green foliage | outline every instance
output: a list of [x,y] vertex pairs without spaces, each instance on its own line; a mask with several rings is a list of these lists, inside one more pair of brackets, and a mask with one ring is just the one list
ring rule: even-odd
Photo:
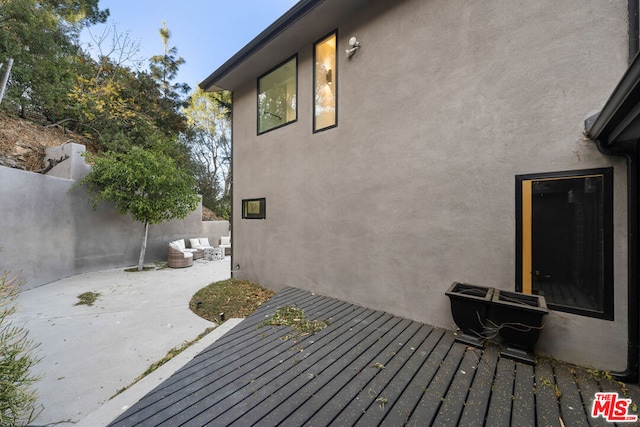
[[100,295],[100,293],[94,292],[85,292],[77,296],[78,300],[78,302],[74,305],[82,305],[93,306],[93,305]]
[[170,31],[166,26],[166,22],[162,21],[162,27],[159,31],[164,47],[164,51],[163,55],[156,55],[150,58],[150,69],[152,78],[157,81],[160,85],[163,98],[173,103],[176,108],[182,105],[182,101],[181,97],[189,92],[190,88],[186,83],[170,83],[176,78],[179,67],[186,62],[182,57],[177,57],[177,47],[169,47],[169,42],[171,35]]
[[183,170],[179,169],[173,159],[157,148],[144,149],[133,145],[128,152],[109,151],[100,156],[89,156],[94,169],[79,183],[87,185],[92,195],[91,199],[95,208],[100,201],[113,203],[118,213],[131,215],[135,221],[151,224],[157,224],[173,219],[182,219],[195,209],[200,201],[195,191],[194,179]]
[[125,151],[132,145],[147,147],[149,142],[164,137],[174,138],[185,128],[186,120],[174,107],[172,103],[161,96],[159,84],[147,72],[135,72],[128,68],[119,65],[107,58],[103,58],[98,62],[86,57],[84,64],[83,74],[77,76],[75,86],[70,90],[68,106],[62,115],[73,119],[70,127],[85,136],[99,142],[106,150]]
[[39,378],[32,376],[29,369],[40,360],[32,354],[38,347],[28,336],[28,331],[15,325],[7,318],[16,311],[15,301],[20,287],[23,283],[18,281],[16,277],[10,277],[7,271],[0,278],[0,426],[14,426],[28,423],[34,418],[37,398],[36,393],[32,390],[32,386]]
[[74,81],[74,62],[78,52],[77,38],[80,30],[86,25],[105,21],[109,14],[108,10],[100,11],[98,7],[98,0],[67,0],[63,1],[43,0],[1,0],[0,5],[0,63],[12,57],[14,61],[6,98],[20,105],[23,117],[29,109],[50,116],[60,105],[64,105],[64,100]]
[[213,94],[197,89],[190,97],[189,106],[183,109],[189,127],[187,131],[183,133],[183,138],[190,151],[192,162],[192,170],[198,184],[198,189],[203,198],[203,205],[211,209],[220,217],[230,220],[231,164],[231,145],[229,108],[231,104],[231,94],[227,92]]
[[105,202],[113,203],[117,212],[121,214],[130,214],[134,220],[144,223],[144,230],[138,266],[139,271],[143,270],[149,224],[157,224],[173,219],[182,219],[196,208],[200,199],[196,193],[193,177],[177,166],[172,157],[164,152],[162,141],[158,141],[156,145],[152,145],[148,148],[133,146],[126,152],[109,151],[100,156],[88,155],[93,165],[92,171],[77,185],[86,185],[91,195],[90,201],[96,210],[98,203]]
[[[87,138],[93,142],[91,149],[98,152],[129,153],[134,145],[171,157],[178,168],[187,171],[197,178],[197,188],[203,196],[203,203],[225,219],[230,217],[230,94],[203,95],[200,91],[192,100],[207,100],[190,110],[180,111],[186,104],[183,98],[190,89],[185,83],[174,83],[179,68],[185,61],[169,43],[171,35],[164,21],[160,33],[164,49],[163,54],[154,56],[149,60],[149,71],[137,71],[126,66],[138,50],[128,38],[117,33],[107,39],[106,34],[93,40],[96,44],[88,48],[100,53],[92,56],[79,47],[79,31],[86,27],[107,20],[110,11],[98,9],[98,0],[0,0],[0,62],[4,63],[9,58],[15,59],[2,108],[21,108],[23,118],[32,112]],[[203,124],[206,118],[196,117],[189,126],[185,111],[212,115],[213,129]],[[197,144],[206,144],[214,150],[197,151]],[[142,210],[130,204],[126,209],[131,209],[133,214]],[[114,44],[109,47],[101,46],[109,39]],[[190,187],[192,179],[182,180]],[[205,103],[210,103],[217,108],[207,107]]]

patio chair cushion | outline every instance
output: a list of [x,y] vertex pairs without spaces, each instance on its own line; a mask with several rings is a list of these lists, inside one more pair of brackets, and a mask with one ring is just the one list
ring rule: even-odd
[[199,245],[202,246],[206,246],[210,247],[209,239],[207,238],[199,238]]
[[179,239],[175,241],[177,244],[179,248],[179,250],[184,250],[186,247],[184,239]]
[[199,239],[197,238],[193,238],[189,239],[189,240],[191,248],[195,248],[196,249],[200,248],[200,246],[202,246]]

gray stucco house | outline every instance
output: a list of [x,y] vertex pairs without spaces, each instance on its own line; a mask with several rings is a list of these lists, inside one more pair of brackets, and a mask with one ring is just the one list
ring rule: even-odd
[[205,91],[229,90],[233,91],[233,274],[276,290],[291,285],[437,326],[455,329],[445,291],[455,281],[544,295],[551,310],[536,350],[563,360],[612,371],[626,380],[637,375],[638,341],[637,154],[634,116],[638,61],[637,1],[565,0],[468,2],[460,0],[302,0],[200,84]]

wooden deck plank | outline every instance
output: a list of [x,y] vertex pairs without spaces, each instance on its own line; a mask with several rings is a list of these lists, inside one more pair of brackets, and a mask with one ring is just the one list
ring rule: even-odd
[[329,345],[324,345],[312,352],[299,363],[284,372],[280,372],[278,376],[258,390],[245,405],[232,408],[221,420],[232,425],[235,421],[240,425],[250,425],[259,421],[281,402],[284,402],[303,386],[313,381],[331,364],[345,356],[353,347],[370,338],[379,339],[378,333],[384,335],[388,330],[393,330],[397,327],[403,329],[398,318],[378,312],[379,316],[374,322],[362,322],[358,325],[352,326],[346,331],[337,336]]
[[[199,416],[210,418],[208,408],[215,405],[218,416],[238,404],[249,404],[250,397],[262,387],[267,384],[284,369],[296,363],[295,357],[299,356],[299,352],[291,350],[299,344],[294,340],[286,340],[280,339],[289,328],[283,327],[282,332],[277,339],[272,339],[277,345],[264,361],[247,366],[242,364],[229,378],[215,384],[215,388],[209,387],[196,395],[187,397],[189,405],[182,409],[177,417],[178,420],[187,420]],[[343,333],[351,326],[351,322],[359,322],[371,315],[368,310],[361,307],[353,311],[346,311],[342,313],[335,313],[334,318],[335,322],[333,326],[320,332],[312,338],[307,337],[307,341],[314,340],[318,344],[308,344],[308,348],[314,348],[331,342],[336,333]]]
[[487,414],[491,391],[499,354],[499,352],[496,346],[489,346],[484,351],[478,350],[473,350],[481,354],[481,358],[476,369],[476,373],[473,379],[467,400],[459,423],[459,427],[476,426],[483,423]]
[[570,426],[585,426],[589,425],[589,420],[583,406],[582,401],[575,377],[570,367],[563,363],[554,362],[553,365],[557,384],[561,393],[559,400],[561,417],[565,425]]
[[[227,350],[226,357],[210,357],[206,363],[201,363],[201,359],[192,361],[190,369],[185,369],[165,382],[163,387],[159,387],[143,398],[137,406],[140,410],[135,414],[131,413],[128,415],[133,425],[144,420],[156,423],[174,416],[177,411],[181,411],[185,403],[180,401],[197,401],[198,397],[207,395],[215,385],[219,389],[236,380],[241,369],[250,370],[263,366],[281,355],[288,348],[294,345],[293,342],[284,343],[277,338],[283,335],[289,327],[269,327],[259,331],[255,326],[258,322],[251,322],[255,325],[251,328],[244,328],[246,333],[220,345]],[[314,305],[315,309],[323,313],[330,309],[343,315],[355,316],[343,310],[345,303],[336,304],[336,300],[322,297],[322,304],[319,298]],[[245,341],[240,341],[239,337],[244,337]],[[309,308],[308,304],[301,307]]]
[[466,346],[460,343],[454,343],[450,350],[438,368],[431,382],[424,384],[425,389],[419,402],[408,421],[408,425],[431,425],[442,403],[442,400],[457,371],[466,350]]
[[[398,349],[398,343],[413,339],[419,329],[419,324],[403,318],[391,331],[379,336],[373,335],[351,350],[337,362],[330,365],[315,379],[297,392],[287,401],[287,405],[280,405],[259,422],[262,424],[287,426],[285,425],[297,426],[302,425],[312,416],[319,411],[326,416],[326,412],[321,409],[324,404],[339,392],[350,379],[361,372],[370,371],[376,371],[377,367],[371,366],[376,362],[388,365],[390,360],[394,357],[393,352]],[[326,419],[321,424],[327,425],[332,419]]]
[[516,368],[514,391],[514,397],[511,421],[512,425],[524,427],[529,426],[536,427],[535,412],[535,380],[534,369],[532,365],[517,363]]
[[[317,373],[320,363],[328,363],[336,359],[350,347],[357,344],[358,340],[364,339],[369,332],[361,333],[365,331],[372,331],[376,328],[388,328],[392,327],[391,323],[397,323],[400,319],[394,319],[391,315],[366,309],[361,318],[356,321],[340,324],[334,324],[314,336],[314,342],[306,346],[305,354],[296,353],[300,358],[294,362],[281,364],[276,368],[261,372],[260,376],[256,378],[248,392],[234,393],[232,397],[224,403],[225,412],[215,419],[215,424],[230,425],[242,416],[244,425],[250,424],[250,420],[262,418],[271,408],[260,404],[265,400],[296,378],[302,381],[311,381]],[[202,425],[212,420],[198,417],[196,422],[204,421]]]
[[516,363],[510,359],[500,358],[497,364],[496,372],[486,420],[486,425],[494,427],[507,426],[511,426],[511,416],[513,400],[513,391],[515,372],[515,367]]
[[601,391],[600,384],[596,377],[585,369],[577,368],[575,372],[575,376],[578,384],[578,387],[582,401],[584,410],[590,422],[591,426],[603,427],[606,426],[611,426],[611,424],[601,417],[595,418],[591,417],[592,404],[596,393]]
[[[242,327],[240,334],[233,334],[225,340],[221,339],[217,346],[216,352],[205,349],[202,353],[174,375],[173,384],[175,388],[181,378],[189,377],[188,383],[191,383],[198,375],[202,375],[213,368],[211,365],[219,366],[236,361],[236,357],[243,356],[248,352],[255,354],[261,346],[270,346],[268,338],[270,334],[283,334],[278,329],[266,328],[261,329],[261,333],[255,333],[256,329],[256,322],[249,322],[251,327]],[[341,310],[335,307],[348,307],[349,305],[345,303],[341,304],[332,299],[327,298],[323,298],[315,302],[314,307],[326,310]],[[225,359],[219,359],[213,356],[222,353],[226,355]],[[203,354],[208,357],[203,359]]]
[[[224,351],[223,345],[234,340],[239,336],[241,340],[245,332],[257,327],[261,323],[271,317],[277,309],[286,306],[293,306],[301,309],[309,316],[326,309],[327,305],[337,304],[345,302],[328,297],[311,295],[309,292],[299,291],[293,292],[287,292],[285,299],[278,294],[261,306],[252,314],[223,337],[222,336],[220,345],[215,345],[210,347],[209,351],[218,352]],[[206,349],[200,356],[208,356],[208,352]]]
[[[400,342],[409,339],[408,345],[413,341],[422,341],[431,329],[421,327],[413,321],[409,326],[399,335],[394,336],[391,332],[391,340],[380,340],[366,352],[359,355],[343,369],[339,373],[331,372],[332,378],[322,388],[318,390],[298,408],[287,417],[282,423],[282,427],[303,425],[307,423],[311,425],[327,425],[334,419],[338,412],[331,404],[339,395],[348,396],[344,399],[340,399],[341,403],[340,410],[357,394],[358,390],[362,390],[367,382],[375,375],[375,368],[371,366],[378,361],[384,364],[389,364],[384,353],[387,349],[393,348]],[[350,390],[345,395],[345,390]]]
[[[125,414],[132,425],[151,419],[158,420],[170,418],[179,407],[178,402],[207,392],[212,385],[219,383],[220,379],[230,375],[244,365],[261,364],[263,360],[272,354],[279,355],[282,351],[276,338],[270,339],[257,336],[248,336],[244,350],[239,349],[237,353],[231,353],[229,358],[215,360],[217,362],[195,372],[189,377],[172,377],[141,399],[135,406],[137,412],[129,411],[119,418],[123,419]],[[278,332],[274,331],[273,336]]]
[[[336,418],[353,400],[358,398],[360,392],[367,389],[367,385],[376,373],[374,369],[360,369],[333,397],[322,406],[321,410],[315,413],[313,417],[307,421],[306,425],[327,425],[332,422],[337,423]],[[402,379],[402,374],[408,377],[405,381],[410,381],[413,376],[413,372],[417,371],[423,363],[425,357],[433,351],[433,349],[442,337],[444,331],[432,328],[424,325],[413,338],[417,340],[416,350],[407,363],[407,370],[403,369],[399,375]],[[364,366],[369,366],[376,362],[369,357],[364,360]],[[410,347],[414,345],[411,341],[407,343]],[[325,394],[322,398],[330,397]],[[404,421],[407,417],[405,414]]]
[[[251,322],[250,319],[246,319],[226,334],[213,345],[206,349],[195,357],[192,361],[177,371],[173,378],[175,384],[180,377],[190,376],[195,372],[203,372],[211,362],[212,360],[216,360],[213,356],[224,353],[225,355],[235,357],[234,354],[246,352],[249,341],[256,339],[252,334],[247,335],[246,331],[255,328],[255,322]],[[297,304],[304,304],[304,300],[309,300],[308,293],[298,292],[288,292],[285,294],[296,299],[287,301]],[[334,299],[324,298],[314,302],[317,304],[323,304],[334,303]],[[256,314],[265,309],[273,309],[264,306],[271,304],[272,299],[257,311],[253,317],[260,319],[261,317]],[[281,295],[278,293],[274,299],[279,300]],[[260,340],[264,344],[264,340]]]
[[[209,365],[213,363],[225,363],[224,360],[232,360],[236,358],[236,354],[242,355],[249,350],[252,352],[256,349],[248,349],[247,346],[251,345],[251,341],[255,341],[264,345],[270,335],[275,334],[279,336],[283,336],[285,328],[280,329],[275,329],[271,327],[264,327],[260,328],[260,333],[255,333],[259,326],[264,320],[263,316],[259,316],[261,322],[247,322],[251,327],[243,327],[237,335],[219,343],[217,347],[207,349],[197,358],[176,374],[176,379],[189,377],[190,382],[194,380],[193,375],[198,375],[205,370],[210,369]],[[324,298],[314,304],[313,309],[318,310],[317,315],[321,316],[337,311],[341,312],[349,308],[349,304],[343,303],[328,298]],[[219,354],[224,354],[225,358],[217,358]],[[274,308],[268,313],[273,314]],[[309,307],[302,306],[308,311]]]
[[[177,372],[175,376],[176,380],[181,377],[191,376],[195,372],[200,372],[210,364],[212,360],[217,361],[215,356],[219,354],[224,354],[228,357],[230,353],[242,353],[246,351],[247,341],[251,339],[256,339],[257,335],[252,333],[259,323],[264,321],[263,313],[267,313],[271,314],[281,305],[272,303],[271,300],[257,310],[253,315],[246,319],[226,334],[213,345],[206,349],[198,355],[188,364]],[[287,303],[303,307],[308,311],[310,307],[317,309],[331,309],[338,301],[324,297],[312,300],[308,294],[298,292],[294,293],[290,292],[286,294],[295,299],[284,300],[282,305]],[[344,307],[349,306],[345,302]],[[283,300],[278,298],[277,301]]]
[[[352,404],[357,403],[350,409],[355,412],[359,410],[363,412],[362,417],[354,424],[365,426],[378,425],[385,417],[399,397],[405,386],[419,367],[419,363],[410,363],[419,348],[431,331],[426,328],[422,328],[420,324],[412,321],[412,328],[417,332],[408,340],[403,338],[391,344],[385,351],[385,359],[389,359],[388,362],[382,362],[386,366],[382,369],[376,368],[375,364],[379,359],[373,360],[369,366],[375,373],[372,379],[365,385],[366,394],[361,392],[358,398],[352,400]],[[404,379],[399,373],[404,372]]]
[[536,400],[536,417],[539,425],[543,426],[560,427],[560,413],[557,393],[561,393],[556,383],[555,377],[551,363],[548,359],[543,358],[537,361],[535,368]]
[[[458,425],[463,411],[464,405],[468,395],[469,389],[475,375],[480,359],[479,355],[472,346],[465,350],[463,359],[445,396],[437,416],[433,424],[435,426],[451,426]],[[485,418],[483,417],[476,421],[480,421]]]
[[[321,426],[381,425],[386,426],[412,425],[507,426],[560,426],[560,415],[565,425],[613,425],[602,418],[590,419],[591,403],[597,391],[616,391],[621,396],[630,396],[636,404],[640,398],[640,388],[599,377],[591,371],[543,358],[533,367],[500,357],[495,344],[479,350],[454,342],[454,333],[294,288],[285,288],[250,316],[148,394],[110,425],[114,427],[198,425]],[[288,327],[257,327],[280,307],[290,304],[303,309],[310,319],[330,320],[330,326],[314,335],[286,340],[280,338],[291,331]],[[373,367],[377,361],[385,366]]]
[[[398,408],[397,404],[402,401],[402,397],[406,389],[442,335],[443,331],[425,325],[421,325],[419,331],[411,340],[406,343],[398,354],[398,361],[406,359],[401,369],[394,373],[393,377],[388,382],[382,393],[389,400],[380,408],[386,413],[381,423],[383,425],[403,425],[408,419],[410,412],[404,414],[400,419],[396,419],[398,414]],[[364,424],[369,418],[368,411],[359,422]]]
[[[441,364],[451,349],[454,343],[454,336],[451,332],[440,330],[435,330],[420,347],[418,354],[425,358],[418,370],[409,383],[398,400],[393,406],[391,410],[383,422],[383,425],[403,425],[407,423],[419,402],[427,386],[433,379]],[[402,423],[397,423],[398,419]]]

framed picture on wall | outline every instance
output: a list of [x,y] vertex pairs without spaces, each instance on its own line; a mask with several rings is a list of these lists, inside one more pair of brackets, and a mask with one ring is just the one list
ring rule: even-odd
[[242,199],[242,219],[266,219],[266,198],[257,198],[253,199]]

